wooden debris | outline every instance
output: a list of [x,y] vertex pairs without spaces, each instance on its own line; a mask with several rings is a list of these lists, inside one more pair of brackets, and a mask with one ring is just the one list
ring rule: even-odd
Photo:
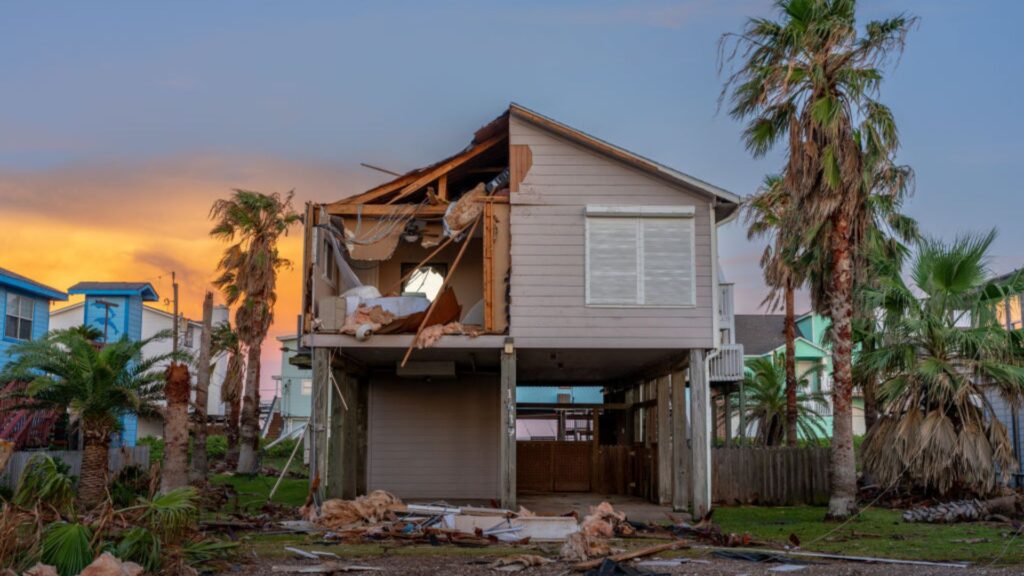
[[346,565],[339,562],[326,562],[319,565],[305,566],[298,566],[278,565],[272,566],[271,571],[275,573],[319,574],[331,574],[341,572],[378,571],[383,571],[383,568],[361,565]]
[[[617,562],[621,562],[653,555],[668,551],[681,549],[689,547],[683,540],[669,543],[662,544],[622,553],[609,556],[608,559]],[[576,571],[584,571],[596,568],[601,565],[604,560],[604,559],[591,560],[577,563],[572,566],[572,569]]]

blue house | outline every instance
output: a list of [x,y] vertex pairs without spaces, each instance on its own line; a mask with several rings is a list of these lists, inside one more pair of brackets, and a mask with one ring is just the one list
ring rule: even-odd
[[49,330],[49,309],[52,301],[65,301],[69,298],[65,293],[0,267],[0,318],[3,318],[3,324],[0,328],[0,364],[6,364],[11,358],[8,352],[11,346],[19,342],[42,338]]
[[[100,340],[106,342],[116,341],[126,336],[129,340],[137,341],[142,339],[143,302],[158,301],[159,297],[152,285],[146,282],[90,282],[77,283],[69,289],[68,294],[85,295],[84,324],[98,329],[103,335]],[[138,416],[134,414],[127,414],[121,417],[122,429],[120,441],[124,446],[135,446],[138,429]]]

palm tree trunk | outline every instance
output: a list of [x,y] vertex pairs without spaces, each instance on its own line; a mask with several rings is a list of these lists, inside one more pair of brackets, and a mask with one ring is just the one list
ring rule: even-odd
[[92,421],[83,421],[82,425],[83,437],[83,452],[81,469],[77,492],[79,505],[83,510],[91,509],[107,499],[108,470],[109,466],[110,428]]
[[228,446],[226,454],[226,463],[229,468],[233,469],[237,467],[239,456],[240,413],[241,409],[241,397],[229,403],[229,410],[225,433]]
[[237,472],[241,474],[251,474],[256,472],[257,458],[257,452],[256,448],[259,438],[259,371],[261,348],[261,342],[257,341],[247,347],[246,379],[242,404],[240,430],[240,446]]
[[160,492],[165,493],[188,485],[188,442],[189,438],[188,421],[188,405],[190,393],[190,378],[188,367],[183,364],[172,363],[168,368],[165,389],[165,395],[167,403],[164,421],[165,452],[161,473],[161,481]]
[[786,350],[785,365],[786,389],[786,441],[788,446],[793,447],[797,446],[797,384],[796,371],[794,291],[793,286],[787,283],[785,290],[785,346]]
[[209,471],[209,467],[207,455],[207,416],[209,384],[212,370],[210,366],[211,360],[212,332],[213,300],[213,294],[209,291],[205,294],[203,306],[203,321],[198,364],[194,413],[194,444],[191,465],[191,481],[205,481]]
[[863,383],[864,409],[865,429],[869,431],[878,419],[878,405],[876,393],[876,382],[873,374],[868,376]]
[[833,346],[833,425],[830,464],[831,493],[827,518],[839,520],[849,518],[856,510],[856,476],[852,419],[852,296],[852,260],[849,243],[849,221],[841,215],[835,218],[832,233],[832,288],[829,304],[832,326]]

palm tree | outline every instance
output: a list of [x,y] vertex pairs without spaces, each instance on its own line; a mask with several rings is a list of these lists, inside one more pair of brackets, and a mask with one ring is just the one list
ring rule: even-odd
[[226,249],[218,267],[222,274],[213,281],[224,294],[229,305],[236,305],[235,324],[238,335],[247,352],[246,373],[240,425],[241,441],[237,471],[241,473],[251,473],[255,470],[258,445],[260,356],[262,343],[273,320],[273,308],[276,301],[276,282],[278,269],[291,265],[288,260],[280,257],[277,246],[278,239],[301,217],[292,208],[293,191],[282,197],[279,193],[268,194],[236,189],[231,198],[218,200],[212,206],[210,216],[215,223],[210,236],[233,243]]
[[111,434],[119,430],[121,416],[126,413],[157,414],[156,401],[162,398],[164,375],[160,366],[182,356],[171,353],[142,358],[142,349],[152,342],[169,338],[170,332],[162,332],[148,339],[131,341],[126,338],[98,347],[75,328],[50,332],[45,338],[16,344],[9,350],[16,359],[7,364],[0,379],[30,382],[26,388],[11,394],[34,408],[67,411],[79,422],[82,431],[84,448],[78,491],[79,502],[92,506],[106,499],[108,456]]
[[[777,446],[782,444],[784,439],[788,440],[787,424],[788,408],[787,360],[782,353],[768,357],[759,357],[748,360],[746,365],[748,369],[743,387],[745,415],[748,425],[755,424],[757,431],[757,442],[765,446]],[[824,421],[814,406],[823,404],[824,396],[819,392],[807,392],[809,377],[821,368],[813,368],[801,374],[797,382],[797,415],[796,422],[797,434],[807,439],[816,439],[825,433]],[[739,407],[741,401],[737,398],[733,400]]]
[[228,447],[226,458],[227,465],[232,468],[237,466],[239,450],[239,423],[241,404],[243,379],[245,371],[244,353],[237,334],[228,322],[223,322],[216,325],[212,332],[212,355],[216,357],[222,354],[227,354],[227,367],[221,390],[221,401],[228,405],[228,416],[225,430]]
[[800,234],[802,251],[814,259],[814,270],[807,272],[814,308],[831,320],[834,377],[832,450],[830,460],[832,492],[827,517],[847,518],[856,510],[856,478],[852,426],[852,322],[854,311],[855,262],[865,239],[864,230],[868,220],[868,196],[887,185],[905,187],[906,182],[867,178],[870,172],[890,165],[900,142],[891,110],[876,99],[884,66],[892,55],[902,52],[907,32],[917,20],[904,15],[868,23],[863,34],[858,34],[854,0],[776,0],[780,20],[750,19],[742,33],[723,37],[724,60],[739,63],[723,88],[723,97],[731,92],[730,116],[748,123],[743,135],[746,147],[760,158],[782,141],[786,146],[785,186],[790,192],[792,208],[783,226]]
[[782,223],[787,219],[786,211],[789,206],[789,192],[784,188],[782,178],[777,175],[766,176],[760,192],[746,202],[746,220],[748,224],[748,239],[768,238],[760,263],[770,292],[762,304],[768,305],[771,309],[777,309],[780,303],[779,291],[785,316],[784,329],[785,344],[786,438],[788,446],[797,446],[797,417],[798,413],[797,384],[795,361],[795,291],[804,283],[804,276],[797,256],[796,246],[798,241]]
[[943,495],[957,489],[982,494],[992,493],[1000,476],[1004,477],[1017,466],[1005,427],[997,420],[986,392],[998,393],[1015,406],[1024,399],[1024,335],[1019,331],[1006,331],[997,319],[990,296],[1018,293],[1024,289],[1024,281],[1017,277],[1005,282],[988,281],[987,253],[995,237],[994,231],[984,236],[965,235],[948,244],[934,240],[921,241],[910,273],[911,285],[895,274],[870,294],[884,314],[884,345],[863,354],[860,362],[883,376],[879,392],[882,410],[877,423],[869,430],[863,446],[864,467],[875,481],[890,487],[900,482]]

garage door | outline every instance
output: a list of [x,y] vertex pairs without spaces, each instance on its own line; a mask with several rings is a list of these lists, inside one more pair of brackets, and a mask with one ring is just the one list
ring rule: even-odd
[[387,490],[404,499],[490,499],[499,497],[499,384],[496,376],[475,376],[440,382],[374,379],[369,386],[368,488]]

